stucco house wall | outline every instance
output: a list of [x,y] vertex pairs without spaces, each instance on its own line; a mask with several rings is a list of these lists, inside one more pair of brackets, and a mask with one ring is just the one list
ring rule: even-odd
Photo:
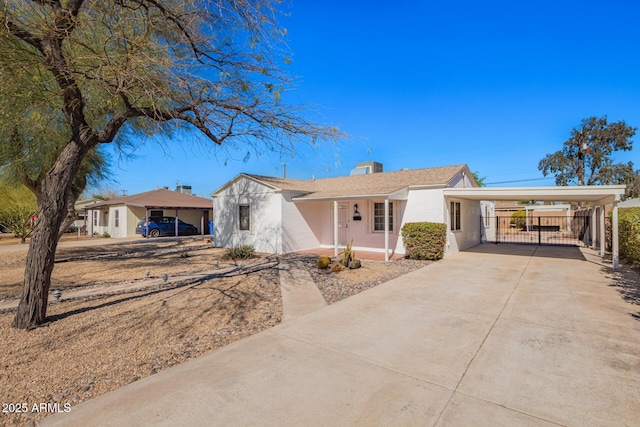
[[[445,252],[445,256],[461,251],[476,245],[481,242],[481,211],[480,202],[478,201],[450,198],[446,198],[446,203],[448,231],[447,247]],[[450,217],[451,202],[460,203],[461,213],[461,225],[460,230],[451,230]]]
[[[215,197],[213,204],[214,218],[214,241],[217,246],[224,247],[236,247],[244,245],[252,245],[257,252],[278,253],[282,252],[282,218],[281,201],[282,195],[263,185],[247,178],[242,177],[231,184]],[[239,205],[249,205],[250,211],[250,230],[239,230]]]
[[281,203],[282,221],[282,245],[280,251],[285,253],[320,247],[320,242],[310,225],[318,222],[322,222],[321,213],[311,209],[304,209],[304,204],[297,205],[291,201],[293,193],[282,193],[280,199]]

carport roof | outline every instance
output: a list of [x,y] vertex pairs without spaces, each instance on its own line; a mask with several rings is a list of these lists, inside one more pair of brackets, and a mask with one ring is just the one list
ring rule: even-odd
[[483,187],[477,188],[448,188],[444,190],[445,196],[461,198],[461,199],[495,201],[499,200],[508,201],[528,201],[532,200],[541,201],[552,201],[585,202],[595,205],[600,205],[609,204],[620,200],[624,194],[626,187],[623,185],[608,185],[606,186],[567,186],[545,187],[514,187],[492,188]]
[[117,205],[122,205],[149,208],[186,209],[212,209],[212,200],[203,197],[195,196],[165,189],[158,189],[129,196],[121,197],[90,205],[85,206],[85,209],[99,209],[105,207]]

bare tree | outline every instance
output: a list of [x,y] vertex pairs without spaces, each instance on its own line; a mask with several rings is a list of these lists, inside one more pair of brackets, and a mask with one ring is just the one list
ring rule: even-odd
[[[133,139],[157,135],[171,136],[183,130],[195,129],[217,146],[230,144],[235,147],[243,144],[268,150],[294,150],[298,141],[314,143],[319,139],[335,138],[340,134],[335,128],[319,126],[307,120],[301,108],[283,102],[283,93],[291,87],[291,80],[281,71],[287,60],[283,42],[284,31],[277,23],[279,5],[267,0],[66,0],[3,0],[0,12],[0,81],[0,135],[18,127],[40,137],[52,131],[68,135],[65,144],[48,146],[41,137],[32,139],[33,148],[41,150],[50,167],[40,175],[23,179],[37,197],[39,211],[27,257],[22,297],[12,326],[28,329],[46,322],[47,298],[59,231],[70,207],[80,194],[74,184],[84,160],[100,145],[114,143],[122,147]],[[8,138],[0,138],[0,144],[7,144]]]

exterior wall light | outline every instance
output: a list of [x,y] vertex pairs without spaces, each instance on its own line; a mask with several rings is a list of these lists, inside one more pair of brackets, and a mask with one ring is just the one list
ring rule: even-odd
[[362,219],[361,215],[358,211],[358,204],[354,204],[354,208],[353,219],[355,221],[359,221]]

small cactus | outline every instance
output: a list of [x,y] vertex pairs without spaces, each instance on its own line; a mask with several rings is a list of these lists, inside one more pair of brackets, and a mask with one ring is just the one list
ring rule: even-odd
[[343,268],[341,264],[337,262],[333,264],[331,268],[331,271],[335,273],[340,272]]
[[317,261],[317,265],[319,269],[324,269],[328,268],[331,263],[331,258],[326,256],[320,256]]

